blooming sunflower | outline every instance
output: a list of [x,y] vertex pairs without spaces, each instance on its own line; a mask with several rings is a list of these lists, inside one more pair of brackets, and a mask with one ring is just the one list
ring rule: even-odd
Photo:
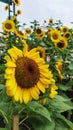
[[6,11],[10,8],[9,7],[7,4],[4,8],[5,12]]
[[13,3],[17,6],[21,5],[20,4],[20,0],[13,0]]
[[53,19],[49,19],[48,25],[49,24],[53,24]]
[[50,91],[49,98],[53,99],[58,93],[56,90],[58,90],[58,86],[54,85],[55,86],[51,86]]
[[20,31],[16,29],[15,28],[14,33],[20,38],[26,39],[26,34],[21,31]]
[[60,41],[59,40],[61,36],[59,31],[57,30],[52,30],[51,33],[51,40],[54,42]]
[[21,10],[17,10],[17,15],[19,15],[23,12]]
[[25,28],[25,33],[27,34],[31,34],[32,32],[31,28]]
[[62,70],[63,72],[63,65],[62,61],[60,61],[56,62],[56,66],[55,64],[56,69],[58,72],[60,78],[63,79]]
[[39,52],[40,57],[45,59],[46,55],[45,50],[42,48],[44,47],[38,46],[36,49],[37,52]]
[[46,64],[45,63],[44,59],[39,57],[39,53],[38,51],[37,53],[35,48],[29,51],[28,52],[28,48],[27,44],[25,44],[25,48],[22,50],[24,51],[22,51],[14,46],[14,47],[8,50],[8,54],[10,55],[5,56],[6,62],[7,60],[6,67],[7,67],[5,71],[6,86],[6,90],[7,94],[8,95],[12,97],[13,97],[14,101],[20,101],[20,103],[25,102],[23,103],[27,103],[33,99],[38,100],[39,98],[40,92],[45,93],[47,88],[49,88],[49,86],[55,82],[53,78],[53,76],[50,70],[48,69],[48,65]]
[[45,34],[44,30],[43,30],[39,27],[37,27],[35,31],[36,37],[41,39],[44,38]]
[[2,27],[4,31],[9,32],[13,31],[15,27],[15,25],[13,21],[11,20],[5,20],[7,21],[3,22]]
[[66,32],[64,35],[64,36],[68,41],[71,37],[71,33],[70,32]]
[[37,28],[36,31],[36,37],[41,39],[44,38],[45,34],[44,30],[40,29],[42,28]]
[[64,34],[65,33],[68,31],[68,27],[67,26],[63,26],[61,30]]
[[60,37],[59,41],[55,42],[55,47],[57,47],[62,50],[66,49],[68,44],[66,38],[62,37]]
[[41,34],[42,33],[42,29],[39,27],[37,27],[35,31],[37,35]]
[[48,35],[50,35],[53,29],[52,27],[48,27],[48,32],[47,30]]

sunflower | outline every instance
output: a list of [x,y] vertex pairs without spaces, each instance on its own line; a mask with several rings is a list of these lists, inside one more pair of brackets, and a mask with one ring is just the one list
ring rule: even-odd
[[31,34],[32,32],[31,28],[25,28],[25,33],[27,34]]
[[48,27],[48,32],[47,30],[48,35],[50,35],[53,29],[52,27]]
[[39,27],[36,28],[36,33],[35,33],[37,38],[41,38],[40,39],[44,38],[45,34],[44,30],[43,30]]
[[39,27],[37,27],[35,31],[37,35],[41,34],[42,33],[42,29]]
[[20,31],[16,29],[15,28],[14,33],[20,38],[26,39],[26,34],[21,31]]
[[37,52],[39,52],[40,58],[44,58],[45,60],[46,55],[45,50],[42,48],[44,47],[38,46],[36,49]]
[[59,31],[61,31],[61,28],[58,26],[55,28]]
[[23,50],[24,51],[22,51],[14,46],[12,47],[14,48],[9,49],[8,52],[9,55],[5,56],[6,61],[7,61],[6,65],[5,76],[4,76],[6,80],[6,89],[7,95],[12,97],[14,101],[20,101],[20,103],[24,102],[26,104],[33,99],[38,100],[40,95],[40,92],[45,93],[46,91],[50,86],[50,85],[54,83],[56,81],[53,78],[53,76],[51,72],[48,67],[48,66],[45,62],[43,58],[40,58],[39,53],[38,51],[37,53],[35,48],[30,50],[31,51],[28,51],[28,47],[26,43]]
[[17,10],[17,15],[20,15],[22,13],[21,10]]
[[48,25],[49,24],[53,24],[53,19],[49,19]]
[[68,44],[66,38],[62,37],[60,37],[59,41],[55,42],[55,47],[56,47],[62,50],[66,49]]
[[15,25],[13,21],[11,20],[5,20],[7,21],[3,22],[2,27],[4,31],[9,32],[13,31],[15,27]]
[[63,72],[63,65],[62,61],[58,61],[58,63],[57,61],[55,66],[60,78],[63,79],[62,70]]
[[67,26],[63,26],[61,30],[64,34],[65,33],[68,31],[68,27]]
[[58,86],[54,85],[55,86],[51,86],[50,91],[49,98],[53,99],[58,93],[56,90],[58,90]]
[[52,30],[51,33],[51,40],[54,42],[60,41],[59,40],[61,36],[59,31],[57,30]]
[[13,0],[13,3],[17,6],[21,5],[20,4],[20,0]]
[[10,8],[9,7],[7,4],[4,8],[5,12],[6,11]]
[[70,32],[66,32],[64,35],[64,36],[68,41],[71,37],[71,33]]

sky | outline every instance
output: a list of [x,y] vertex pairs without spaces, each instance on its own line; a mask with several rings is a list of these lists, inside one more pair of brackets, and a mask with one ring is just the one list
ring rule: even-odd
[[[63,0],[21,0],[21,2],[20,6],[16,7],[16,11],[18,9],[22,10],[22,13],[19,17],[18,15],[18,19],[22,25],[22,23],[25,23],[29,25],[30,22],[36,20],[40,22],[38,23],[43,23],[44,20],[48,21],[51,17],[54,21],[55,22],[57,20],[61,20],[64,26],[65,25],[71,27],[73,27],[73,24],[70,23],[73,22],[73,0],[65,0],[67,1]],[[0,32],[1,30],[2,22],[6,20],[8,15],[8,12],[3,10],[5,9],[4,8],[6,4],[2,2],[0,2]]]

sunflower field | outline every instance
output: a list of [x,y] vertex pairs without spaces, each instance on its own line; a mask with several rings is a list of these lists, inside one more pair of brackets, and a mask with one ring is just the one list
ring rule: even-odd
[[[42,25],[36,20],[32,21],[29,26],[25,23],[21,24],[19,20],[18,22],[18,15],[21,15],[22,11],[18,9],[13,16],[11,16],[5,20],[2,24],[2,32],[0,32],[0,130],[63,130],[73,130],[73,29],[66,26],[60,21],[62,20],[57,20],[55,23],[53,19],[49,19],[48,21],[44,20]],[[20,0],[13,0],[12,2],[15,6],[19,6],[20,4]],[[7,4],[4,8],[5,11],[9,10],[10,8]]]

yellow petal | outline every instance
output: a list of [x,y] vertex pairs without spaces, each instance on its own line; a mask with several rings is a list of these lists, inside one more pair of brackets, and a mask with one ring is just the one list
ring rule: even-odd
[[23,41],[24,43],[23,55],[26,56],[28,52],[28,44],[25,44],[27,43]]
[[16,85],[14,88],[10,88],[12,87],[8,88],[7,86],[7,94],[10,96],[14,96],[16,93],[17,89]]
[[34,98],[36,100],[38,100],[39,96],[40,95],[36,92],[35,87],[32,87],[30,91],[31,91],[31,95],[33,99]]
[[5,73],[6,74],[15,74],[15,68],[6,68]]
[[10,57],[6,55],[4,58],[6,61],[11,61],[11,58]]
[[16,47],[14,45],[13,48],[15,52],[18,57],[22,57],[23,55],[22,51]]
[[40,76],[40,82],[45,85],[51,84],[51,81],[48,79]]
[[12,58],[16,59],[17,61],[17,57],[16,53],[13,48],[12,48],[8,50],[8,52]]
[[[17,90],[14,96],[14,100],[17,101],[19,101],[22,96],[22,91],[20,87],[17,87]],[[21,100],[21,102],[22,102],[22,101]]]
[[17,85],[17,84],[14,78],[6,80],[6,87],[9,89],[16,89]]
[[37,86],[42,93],[45,93],[46,91],[43,84],[40,82],[39,83],[38,81]]
[[35,88],[34,88],[37,93],[40,94],[39,88],[35,85]]
[[34,59],[34,60],[39,58],[40,61],[39,52],[33,52],[32,54],[29,52],[28,51],[27,57]]
[[29,89],[24,89],[23,94],[23,100],[26,105],[30,100],[30,94]]
[[48,78],[48,79],[52,78],[52,73],[51,75],[49,71],[45,72],[41,71],[41,75],[40,73],[41,77]]
[[10,61],[9,60],[6,64],[6,67],[16,67],[16,64],[14,62]]
[[10,79],[14,78],[14,74],[5,74],[4,77],[6,79]]

